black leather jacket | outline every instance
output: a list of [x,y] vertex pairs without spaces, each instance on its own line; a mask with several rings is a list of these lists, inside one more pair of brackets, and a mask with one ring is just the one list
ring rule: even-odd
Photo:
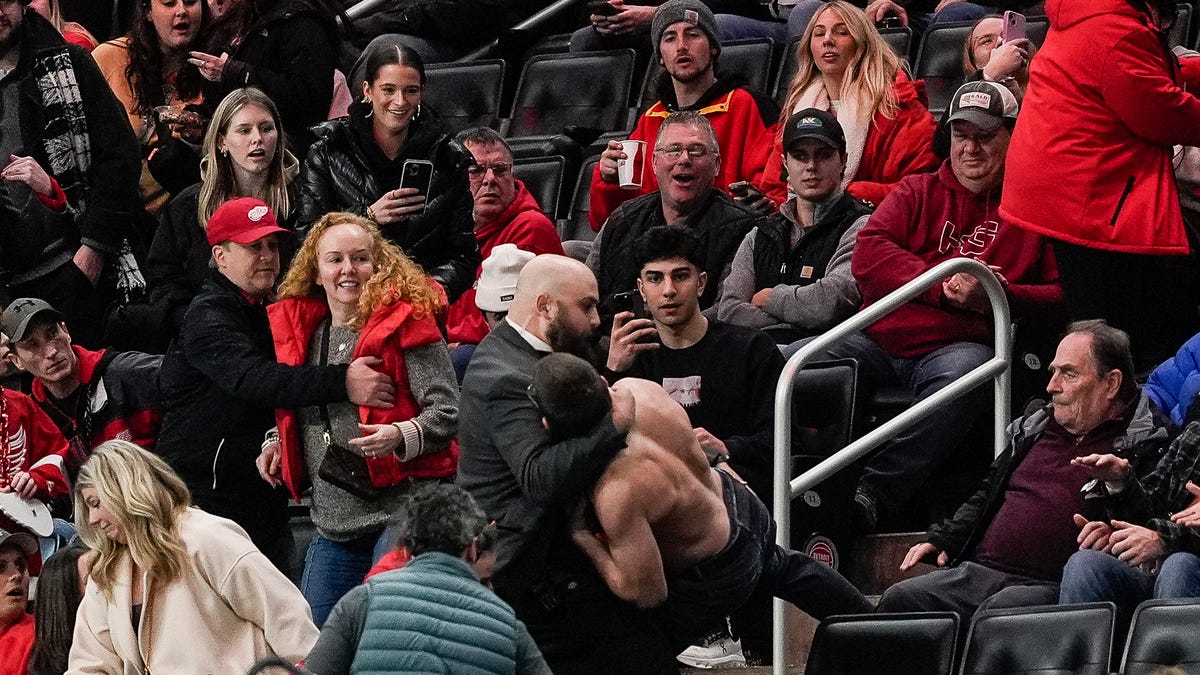
[[[424,112],[413,119],[404,149],[394,162],[410,159],[426,159],[434,164],[434,174],[424,214],[381,226],[383,233],[445,288],[451,303],[472,286],[480,257],[473,228],[472,202],[465,171],[472,158],[430,114]],[[351,107],[349,116],[328,122],[315,128],[320,140],[312,146],[299,175],[300,196],[298,207],[297,228],[302,237],[317,219],[330,211],[347,211],[366,216],[366,208],[398,185],[381,185],[380,177],[372,170],[364,143],[371,139],[371,120],[366,117],[367,105],[357,101]]]

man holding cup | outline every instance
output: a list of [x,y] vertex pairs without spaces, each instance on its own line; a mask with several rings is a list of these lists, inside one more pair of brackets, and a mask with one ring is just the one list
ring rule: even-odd
[[[730,184],[741,181],[753,182],[763,169],[772,145],[779,109],[766,95],[736,86],[736,79],[727,77],[718,80],[715,73],[720,50],[719,37],[712,12],[698,0],[669,0],[656,10],[651,28],[651,38],[657,60],[663,67],[667,76],[661,79],[658,100],[642,114],[627,142],[609,141],[592,178],[589,222],[597,232],[617,206],[634,197],[654,191],[659,186],[656,176],[649,171],[640,181],[637,168],[647,159],[644,154],[639,158],[630,153],[637,140],[643,153],[668,116],[679,111],[694,111],[704,116],[716,130],[722,165],[715,184],[725,191]],[[631,181],[619,178],[619,164],[622,160],[635,164]]]
[[[736,202],[713,183],[721,173],[723,158],[715,131],[705,115],[694,111],[672,113],[661,123],[653,148],[647,148],[651,169],[646,175],[654,177],[657,191],[631,199],[617,208],[597,236],[587,260],[598,280],[601,318],[606,324],[613,315],[630,308],[622,299],[639,301],[635,284],[639,273],[632,254],[643,234],[654,226],[687,227],[699,241],[707,262],[705,270],[711,279],[721,279],[744,235],[763,221],[762,217]],[[701,310],[714,305],[717,297],[717,284],[711,284],[700,297]]]

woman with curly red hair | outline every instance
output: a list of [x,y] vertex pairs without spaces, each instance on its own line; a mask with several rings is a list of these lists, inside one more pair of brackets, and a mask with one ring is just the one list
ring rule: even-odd
[[[379,368],[397,383],[395,405],[387,409],[340,403],[277,412],[279,441],[268,438],[258,464],[265,480],[284,483],[297,499],[308,484],[312,486],[312,517],[318,533],[308,551],[301,587],[320,625],[339,598],[362,579],[374,561],[393,544],[383,534],[390,512],[414,481],[450,479],[456,471],[458,390],[448,351],[434,317],[446,299],[434,282],[395,245],[385,240],[375,223],[355,214],[336,212],[325,215],[313,225],[279,289],[280,300],[268,309],[278,359],[289,365],[340,364],[365,355],[379,358]],[[354,485],[332,478],[329,455],[343,456],[348,452],[362,457],[371,474]]]

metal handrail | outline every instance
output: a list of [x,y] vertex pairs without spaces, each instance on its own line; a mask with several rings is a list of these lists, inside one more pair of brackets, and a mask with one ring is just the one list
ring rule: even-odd
[[[1010,405],[1010,366],[1012,342],[1009,305],[1002,285],[987,266],[971,258],[957,258],[942,262],[808,343],[788,359],[778,382],[775,399],[774,516],[777,523],[777,543],[787,548],[790,544],[791,500],[848,466],[900,432],[924,419],[944,403],[965,394],[990,379],[994,380],[995,416],[993,432],[995,454],[999,455],[1005,447]],[[792,408],[794,382],[797,374],[810,360],[850,334],[861,330],[906,304],[945,279],[960,271],[977,277],[987,294],[992,308],[995,356],[955,381],[791,480]],[[785,600],[775,599],[773,606],[773,674],[782,675],[786,668],[787,617]]]

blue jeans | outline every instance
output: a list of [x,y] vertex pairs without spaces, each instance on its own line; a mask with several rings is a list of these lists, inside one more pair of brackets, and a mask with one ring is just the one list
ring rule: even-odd
[[738,610],[757,589],[791,603],[818,620],[833,614],[872,612],[872,605],[853,585],[833,569],[800,552],[783,548],[776,544],[776,524],[761,501],[744,486],[724,472],[720,472],[731,530],[729,542],[720,552],[688,569],[668,575],[668,597],[666,605],[670,627],[669,635],[680,651],[717,626],[723,625],[725,617]]
[[1144,600],[1152,598],[1200,598],[1200,558],[1193,554],[1181,552],[1171,554],[1161,563],[1158,575],[1151,575],[1118,559],[1109,553],[1089,549],[1075,552],[1065,565],[1059,599],[1059,604],[1070,604],[1112,600],[1117,606],[1118,627],[1128,624],[1137,605]]
[[394,546],[395,532],[390,528],[343,542],[334,541],[318,534],[313,537],[307,552],[301,584],[302,593],[309,604],[316,626],[321,627],[338,601],[350,590],[361,583],[373,564]]
[[[940,466],[960,448],[964,433],[990,408],[989,387],[982,386],[944,405],[933,414],[898,435],[869,458],[860,481],[885,510],[902,507],[919,489],[932,470]],[[993,357],[993,347],[971,342],[954,342],[919,358],[894,358],[864,333],[855,333],[828,351],[829,358],[853,358],[858,362],[858,381],[869,391],[879,387],[900,385],[914,392],[915,402],[927,398]],[[800,341],[784,349],[785,358],[794,354],[805,341]]]

